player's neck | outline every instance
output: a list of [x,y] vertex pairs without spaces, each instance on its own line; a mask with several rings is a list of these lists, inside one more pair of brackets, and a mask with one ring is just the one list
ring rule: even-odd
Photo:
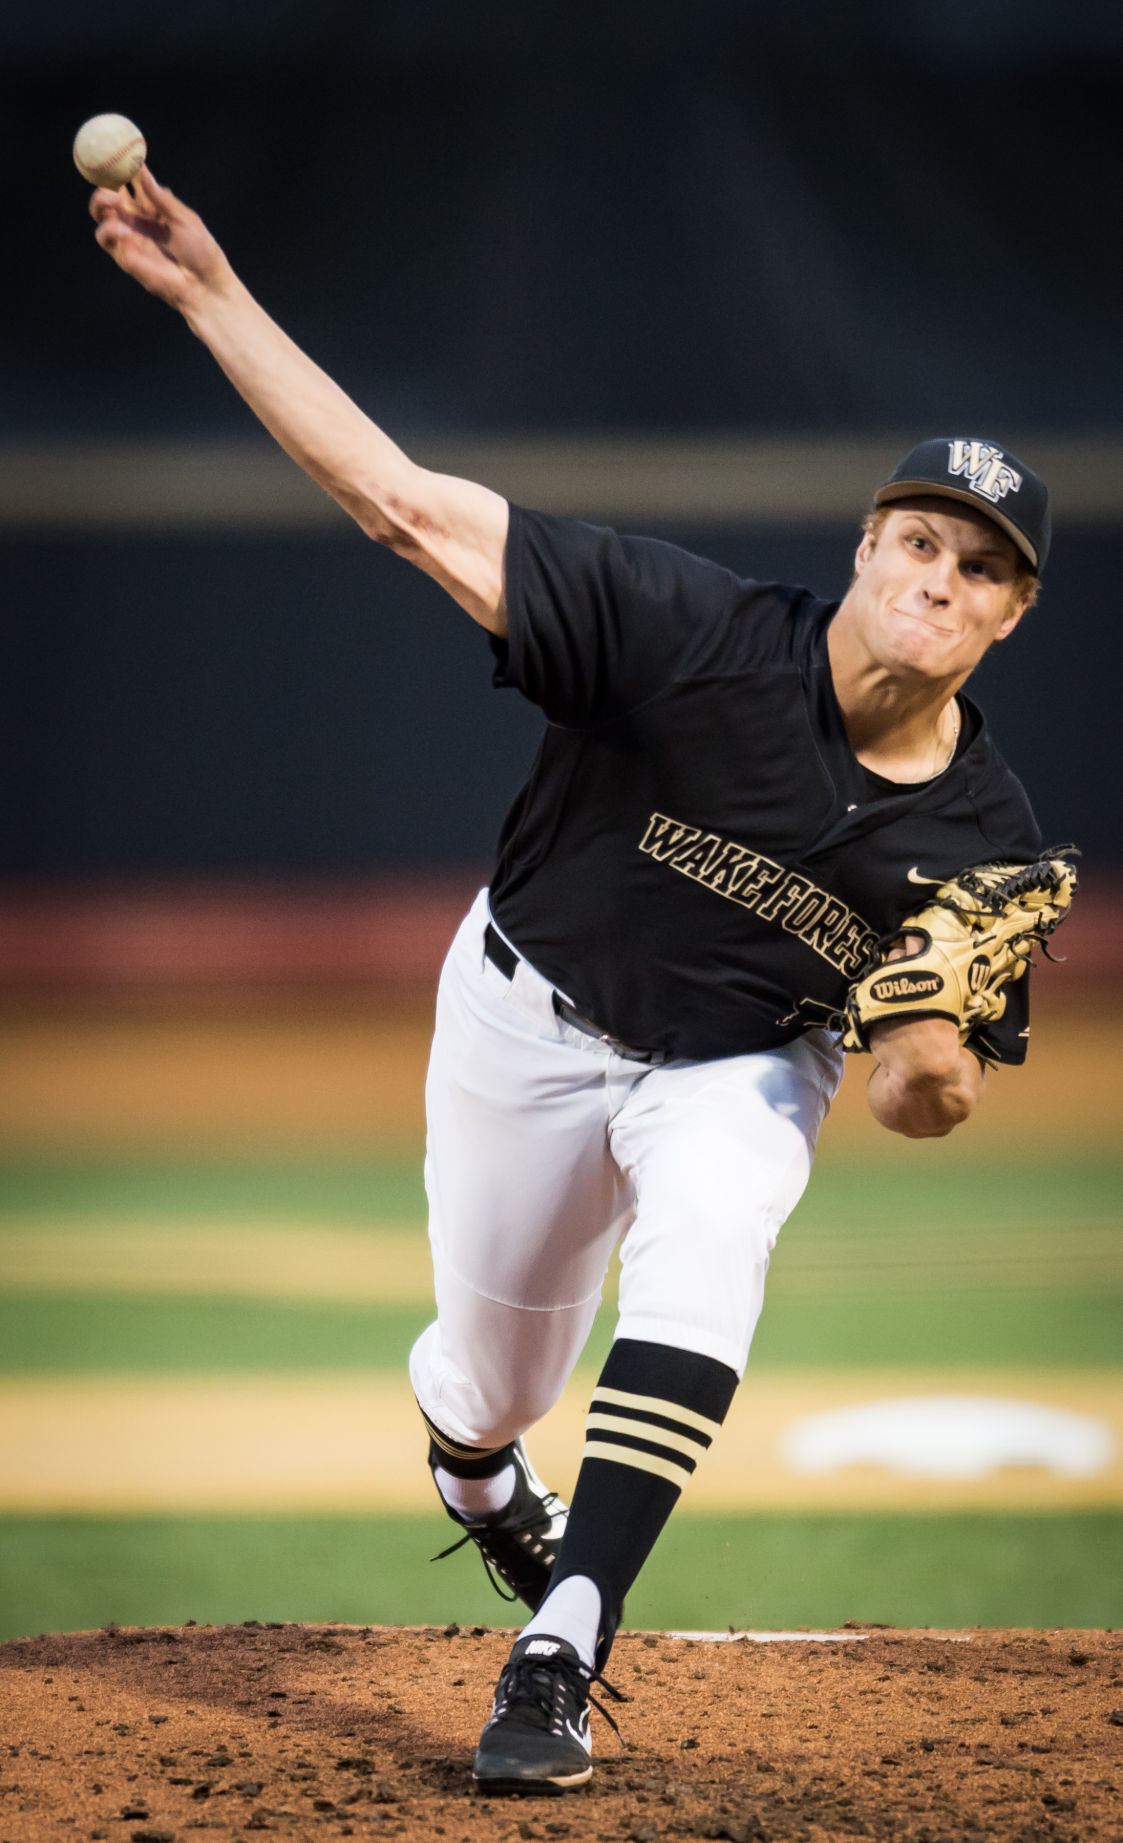
[[848,644],[831,629],[828,645],[833,684],[851,746],[861,764],[889,780],[918,783],[942,772],[954,757],[960,731],[960,714],[955,695],[967,674],[945,680],[891,671]]
[[888,780],[904,783],[916,783],[932,779],[949,767],[956,754],[962,720],[954,697],[941,709],[934,728],[927,724],[922,734],[915,735],[911,727],[899,726],[891,730],[873,730],[865,741],[861,727],[856,731],[847,726],[852,748],[859,761],[870,770]]

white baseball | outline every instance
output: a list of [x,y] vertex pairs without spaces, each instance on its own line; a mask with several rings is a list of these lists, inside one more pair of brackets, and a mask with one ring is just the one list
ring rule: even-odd
[[73,145],[73,159],[80,173],[92,186],[116,189],[128,183],[139,170],[146,157],[146,140],[133,122],[119,114],[102,114],[87,120],[79,129]]

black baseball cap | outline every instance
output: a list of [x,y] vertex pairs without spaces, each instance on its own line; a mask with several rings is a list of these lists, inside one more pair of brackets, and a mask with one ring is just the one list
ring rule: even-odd
[[1042,569],[1049,549],[1051,525],[1047,491],[1043,481],[1019,459],[993,442],[976,438],[935,438],[920,443],[905,456],[888,480],[876,492],[874,504],[880,506],[914,495],[934,495],[962,501],[991,519],[1010,537],[1038,575]]

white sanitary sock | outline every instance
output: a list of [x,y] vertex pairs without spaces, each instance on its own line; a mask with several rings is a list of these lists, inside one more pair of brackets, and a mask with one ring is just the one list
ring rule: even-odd
[[494,1476],[478,1478],[461,1478],[438,1466],[434,1471],[434,1476],[442,1501],[457,1515],[467,1520],[474,1520],[503,1510],[510,1503],[516,1484],[515,1466],[509,1464]]
[[551,1636],[565,1640],[574,1647],[589,1673],[593,1672],[601,1615],[601,1593],[589,1576],[577,1575],[564,1578],[557,1587],[549,1591],[520,1635]]

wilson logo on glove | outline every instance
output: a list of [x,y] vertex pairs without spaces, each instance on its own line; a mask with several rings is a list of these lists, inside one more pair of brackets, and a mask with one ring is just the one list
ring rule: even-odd
[[[871,1029],[888,1016],[898,1023],[903,1015],[946,1017],[957,1024],[961,1044],[976,1034],[971,1047],[986,1060],[990,1059],[982,1032],[1005,1014],[1008,986],[1025,976],[1032,949],[1038,944],[1049,958],[1048,940],[1069,910],[1077,880],[1070,858],[1077,854],[1074,846],[1064,846],[1029,863],[990,862],[967,867],[938,887],[929,904],[902,919],[894,932],[881,940],[876,959],[849,989],[842,1019],[842,1047],[850,1052],[869,1048]],[[885,956],[904,945],[910,935],[921,935],[925,946],[906,961],[887,961]]]
[[902,972],[877,981],[870,990],[878,1002],[887,1003],[934,996],[943,989],[944,981],[938,974],[926,973],[912,975]]

